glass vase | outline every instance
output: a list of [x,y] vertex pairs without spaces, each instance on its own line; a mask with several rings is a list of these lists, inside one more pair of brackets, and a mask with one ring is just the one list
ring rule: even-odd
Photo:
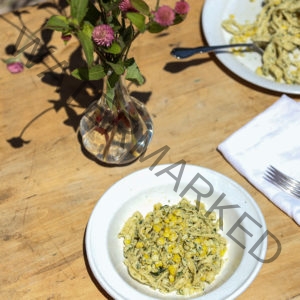
[[130,95],[122,75],[114,87],[113,94],[110,89],[108,96],[106,87],[109,82],[105,78],[104,85],[104,89],[101,98],[90,105],[86,111],[80,122],[80,131],[82,138],[82,142],[85,149],[101,162],[107,164],[121,165],[130,163],[136,160],[141,154],[145,152],[153,134],[153,127],[151,118],[144,104]]

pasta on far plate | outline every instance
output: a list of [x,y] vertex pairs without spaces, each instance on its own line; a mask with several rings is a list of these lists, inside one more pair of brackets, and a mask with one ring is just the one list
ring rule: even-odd
[[[238,22],[233,14],[229,16],[222,23],[223,28],[232,35],[230,43],[243,43],[252,41],[264,49],[264,53],[262,57],[262,66],[257,69],[256,73],[261,76],[269,77],[273,78],[276,82],[280,82],[290,84],[300,84],[300,0],[265,0],[262,5],[262,9],[256,18],[255,22],[246,21],[243,25]],[[259,1],[257,0],[246,0],[249,1]]]

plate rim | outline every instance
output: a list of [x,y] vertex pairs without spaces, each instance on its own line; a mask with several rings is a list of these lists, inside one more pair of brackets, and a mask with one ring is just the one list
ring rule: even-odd
[[[108,294],[114,297],[114,299],[129,299],[120,294],[107,280],[95,267],[94,257],[92,251],[91,252],[92,247],[91,243],[93,242],[91,238],[93,222],[98,209],[102,206],[101,201],[106,200],[105,195],[108,195],[112,189],[116,188],[120,183],[130,179],[130,177],[135,176],[146,171],[149,173],[149,168],[144,168],[139,170],[138,170],[131,173],[119,180],[103,193],[96,203],[93,209],[87,224],[84,242],[85,240],[86,255],[89,266],[96,280]],[[207,172],[224,179],[235,187],[247,197],[255,210],[259,217],[259,221],[262,225],[261,230],[267,230],[267,228],[264,217],[258,205],[254,199],[243,187],[233,180],[225,175],[211,169],[186,163],[185,168],[189,168],[196,169]],[[227,299],[234,299],[246,290],[253,281],[259,272],[263,264],[263,263],[257,261],[253,268],[253,272],[249,274],[241,284],[235,288],[233,290]],[[264,260],[267,250],[267,237],[260,246],[260,251]],[[201,299],[214,299],[214,291],[201,295]],[[173,164],[159,164],[154,168],[162,169],[172,165]],[[141,298],[139,294],[138,296],[142,299],[158,299],[146,296]],[[244,259],[245,253],[241,260],[241,263]],[[221,288],[219,286],[216,290]],[[239,269],[240,265],[236,268]],[[233,273],[230,278],[235,274]]]
[[[263,77],[256,74],[241,63],[239,60],[235,59],[233,55],[229,53],[216,53],[215,55],[220,62],[230,71],[239,77],[247,82],[270,91],[284,93],[289,94],[300,95],[300,85],[291,85],[284,83],[279,83],[268,79]],[[201,19],[201,23],[204,35],[209,46],[210,45],[214,45],[223,44],[227,42],[220,38],[220,33],[226,33],[221,27],[221,20],[223,20],[222,15],[214,19],[212,17],[213,15],[220,14],[222,9],[231,2],[240,0],[205,0],[202,8]],[[218,32],[218,37],[213,36],[208,32]],[[254,3],[261,3],[263,0],[258,0]],[[212,22],[209,20],[215,20]]]

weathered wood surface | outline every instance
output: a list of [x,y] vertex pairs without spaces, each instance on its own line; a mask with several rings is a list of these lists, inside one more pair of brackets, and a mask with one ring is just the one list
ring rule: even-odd
[[[74,64],[80,61],[77,41],[73,38],[66,47],[61,41],[59,34],[54,33],[48,41],[46,36],[44,41],[52,50],[52,54],[22,73],[13,75],[7,71],[4,64],[0,64],[0,174],[1,178],[0,199],[1,264],[0,279],[0,299],[109,299],[109,297],[94,280],[86,261],[84,246],[84,233],[92,209],[103,193],[115,182],[134,171],[150,166],[155,158],[142,162],[138,161],[126,167],[103,167],[92,160],[82,151],[78,133],[78,123],[84,108],[94,97],[93,85],[80,87],[80,83],[69,76],[67,70],[63,77],[62,67],[67,67],[70,55]],[[272,263],[264,264],[256,279],[238,299],[300,299],[300,230],[298,226],[242,177],[222,156],[216,149],[219,143],[277,100],[282,95],[261,89],[245,82],[229,72],[211,55],[199,55],[185,61],[177,61],[168,54],[174,46],[196,46],[205,42],[200,26],[200,16],[203,0],[189,0],[192,9],[185,23],[170,29],[167,34],[159,35],[142,34],[131,50],[147,80],[142,87],[131,86],[131,90],[147,101],[147,107],[153,119],[155,132],[147,153],[149,154],[167,144],[171,149],[160,163],[173,163],[183,159],[189,163],[213,169],[235,180],[251,194],[262,210],[269,230],[278,237],[282,245],[281,255]],[[55,11],[51,8],[39,9],[34,7],[21,10],[19,15],[10,13],[0,17],[0,58],[8,58],[6,51],[8,45],[15,44],[24,25],[33,33]],[[275,242],[270,239],[266,257],[273,255],[276,248]],[[41,75],[46,71],[50,72],[52,67],[52,74]],[[33,47],[25,50],[29,55]]]

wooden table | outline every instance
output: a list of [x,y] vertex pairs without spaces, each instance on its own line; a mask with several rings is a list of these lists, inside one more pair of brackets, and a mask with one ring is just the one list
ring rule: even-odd
[[[80,52],[76,50],[78,45],[74,37],[65,47],[61,41],[59,34],[55,32],[50,39],[44,35],[44,41],[51,50],[49,55],[21,73],[13,75],[6,70],[5,64],[0,64],[0,82],[1,86],[0,101],[0,172],[1,178],[0,201],[1,246],[0,299],[110,299],[109,295],[96,283],[89,269],[85,255],[84,236],[87,223],[93,207],[105,191],[115,182],[134,171],[150,166],[155,159],[139,161],[124,167],[103,167],[84,154],[78,136],[78,123],[85,106],[93,100],[93,90],[68,76],[68,69],[63,77],[63,67],[68,67],[70,54],[73,62],[80,60]],[[134,45],[132,51],[146,79],[146,83],[141,87],[131,86],[131,91],[147,100],[147,107],[153,119],[155,132],[147,153],[151,153],[165,145],[171,149],[160,163],[174,163],[182,159],[189,163],[213,169],[231,178],[247,190],[257,202],[263,213],[269,230],[277,236],[282,245],[282,252],[274,262],[264,264],[256,279],[238,299],[300,299],[300,230],[296,223],[276,207],[233,168],[216,149],[223,140],[277,100],[282,95],[264,90],[245,82],[229,72],[211,55],[199,55],[185,61],[177,61],[168,54],[173,46],[196,46],[205,42],[200,26],[200,16],[203,0],[189,0],[192,9],[185,23],[170,29],[167,34],[157,35],[143,34]],[[20,10],[18,14],[7,14],[0,17],[0,58],[8,58],[6,46],[17,43],[23,28],[27,27],[19,48],[25,43],[26,33],[37,31],[45,19],[56,11],[52,8],[32,8]],[[270,238],[266,257],[271,257],[276,249],[275,242]],[[34,44],[24,52],[32,53]],[[295,100],[300,100],[300,96],[292,96]],[[52,76],[42,72],[50,72],[52,67]]]

